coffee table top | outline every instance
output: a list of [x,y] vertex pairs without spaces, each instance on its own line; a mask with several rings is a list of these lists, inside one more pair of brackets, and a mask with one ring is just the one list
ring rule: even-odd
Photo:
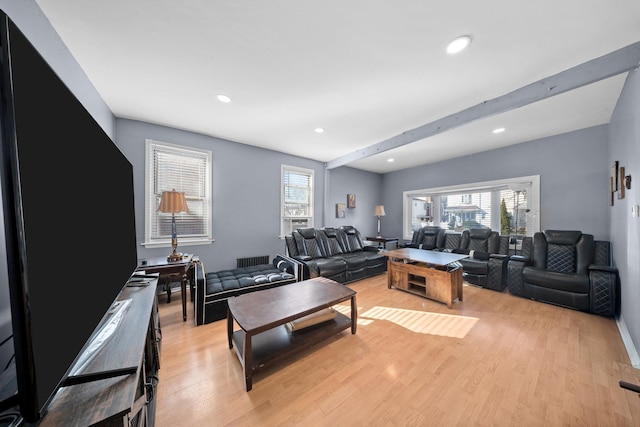
[[403,259],[417,262],[421,262],[432,265],[439,266],[444,266],[468,257],[468,255],[445,252],[412,248],[403,248],[401,249],[390,250],[384,253],[384,255],[390,258]]
[[340,302],[350,299],[356,292],[342,284],[323,277],[319,277],[307,280],[260,291],[252,292],[228,299],[228,306],[234,319],[245,332],[253,335],[293,320],[324,308],[330,307]]

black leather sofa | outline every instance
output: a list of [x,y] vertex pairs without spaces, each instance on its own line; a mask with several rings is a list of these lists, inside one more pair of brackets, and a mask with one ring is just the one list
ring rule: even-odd
[[618,301],[618,273],[613,264],[610,241],[596,241],[592,235],[573,230],[548,230],[534,234],[533,238],[523,239],[523,254],[512,256],[508,263],[508,286],[511,294],[604,316],[612,316],[616,314]]
[[387,267],[387,260],[383,253],[379,252],[378,247],[373,245],[365,245],[360,233],[357,229],[351,226],[345,226],[338,228],[331,228],[327,227],[322,229],[304,228],[293,231],[291,235],[285,236],[288,256],[298,262],[302,268],[302,280],[320,276],[329,278],[343,284],[384,273]]
[[250,267],[230,269],[207,273],[202,262],[196,263],[194,275],[195,285],[195,294],[194,301],[196,326],[227,318],[227,300],[232,297],[251,292],[275,287],[300,281],[301,275],[301,269],[298,263],[283,255],[277,255],[270,264],[264,264]]

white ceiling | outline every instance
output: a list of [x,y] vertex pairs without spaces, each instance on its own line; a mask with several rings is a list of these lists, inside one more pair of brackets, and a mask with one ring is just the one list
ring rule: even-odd
[[[508,93],[529,84],[640,41],[640,0],[550,0],[528,1],[499,0],[456,2],[421,0],[380,1],[362,0],[271,0],[195,0],[187,2],[159,0],[36,0],[116,117],[155,123],[327,162]],[[487,150],[608,122],[625,80],[625,73],[551,98],[460,126],[432,137],[349,163],[352,167],[382,173]],[[473,37],[471,47],[457,56],[445,55],[446,44],[460,34]],[[230,96],[233,102],[224,105],[215,98],[218,93]],[[490,131],[505,126],[506,132],[494,136]],[[316,127],[326,128],[325,133],[314,133]]]

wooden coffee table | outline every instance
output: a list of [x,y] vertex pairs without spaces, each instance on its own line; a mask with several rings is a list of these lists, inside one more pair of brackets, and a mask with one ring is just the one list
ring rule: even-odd
[[[227,322],[229,349],[234,348],[243,367],[247,391],[252,390],[252,378],[254,373],[295,353],[310,347],[351,327],[351,333],[355,335],[357,320],[356,291],[327,278],[319,277],[300,282],[245,294],[229,299]],[[321,324],[298,331],[292,332],[286,327],[286,323],[351,299],[351,318],[338,312],[335,318]],[[234,321],[240,326],[241,330],[233,331]]]
[[451,309],[454,299],[463,300],[462,280],[462,266],[456,262],[469,256],[467,255],[411,248],[404,248],[384,252],[388,259],[387,265],[388,289],[392,287],[444,303]]

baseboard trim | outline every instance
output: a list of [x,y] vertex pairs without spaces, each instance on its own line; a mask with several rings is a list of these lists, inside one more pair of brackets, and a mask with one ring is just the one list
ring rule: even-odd
[[620,316],[616,316],[616,321],[620,334],[626,349],[632,366],[640,369],[640,357],[635,347],[625,323],[623,318]]

